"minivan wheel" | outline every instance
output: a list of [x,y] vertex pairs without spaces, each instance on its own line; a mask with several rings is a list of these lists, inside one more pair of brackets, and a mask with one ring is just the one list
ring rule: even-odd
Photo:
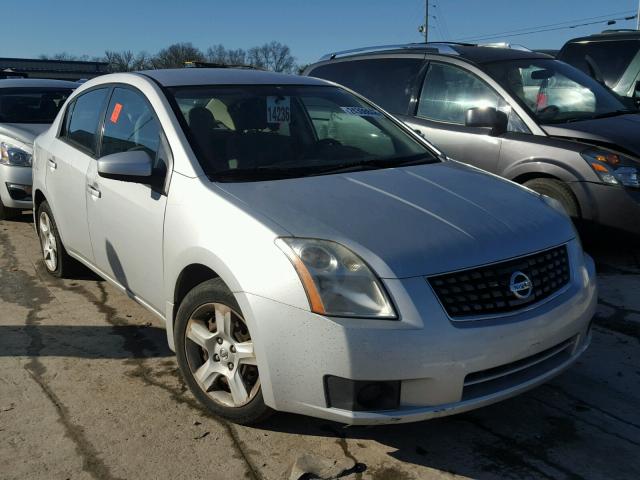
[[48,203],[45,200],[38,208],[37,217],[37,226],[43,257],[44,264],[49,274],[56,277],[62,278],[67,274],[71,272],[75,261],[69,256],[64,247],[60,238],[59,233]]
[[3,204],[1,198],[0,200],[0,220],[7,220],[12,219],[18,216],[21,212],[21,210],[7,207]]
[[538,193],[546,195],[560,202],[570,217],[579,218],[579,205],[574,195],[569,186],[562,181],[550,178],[535,178],[524,183],[525,186],[537,192]]
[[267,418],[273,411],[264,404],[255,353],[250,332],[235,297],[220,278],[204,282],[189,292],[181,303],[177,314],[175,326],[175,343],[178,364],[186,383],[196,398],[215,414],[236,423],[245,425],[257,423]]

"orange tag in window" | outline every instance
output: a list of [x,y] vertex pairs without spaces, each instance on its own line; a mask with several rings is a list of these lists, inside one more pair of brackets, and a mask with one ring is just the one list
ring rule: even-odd
[[119,103],[116,103],[114,107],[113,111],[111,115],[110,120],[112,123],[117,123],[123,106]]

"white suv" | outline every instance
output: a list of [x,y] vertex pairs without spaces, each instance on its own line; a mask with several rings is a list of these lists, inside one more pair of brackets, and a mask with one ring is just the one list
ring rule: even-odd
[[596,299],[594,264],[582,251],[571,222],[556,202],[515,184],[447,159],[404,125],[358,95],[323,80],[245,70],[187,69],[107,75],[87,82],[72,95],[51,128],[36,140],[34,168],[35,219],[46,267],[52,275],[67,275],[76,260],[82,262],[163,319],[183,376],[195,396],[213,412],[240,423],[258,422],[274,409],[360,424],[415,421],[470,409],[506,398],[547,380],[571,365],[588,346]]

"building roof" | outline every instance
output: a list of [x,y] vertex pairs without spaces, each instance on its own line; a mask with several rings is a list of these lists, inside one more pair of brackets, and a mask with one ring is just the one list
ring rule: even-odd
[[19,78],[15,79],[0,79],[0,88],[68,88],[75,89],[80,85],[79,83],[61,80],[41,79],[28,79]]
[[166,69],[141,71],[135,73],[144,75],[153,79],[164,86],[215,85],[229,85],[240,84],[253,85],[257,84],[272,85],[327,85],[328,82],[309,77],[256,70],[225,68],[183,68],[179,69]]

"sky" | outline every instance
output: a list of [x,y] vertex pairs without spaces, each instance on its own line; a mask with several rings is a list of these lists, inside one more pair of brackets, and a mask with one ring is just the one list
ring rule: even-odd
[[[273,40],[289,45],[299,64],[311,63],[326,53],[369,45],[381,45],[423,41],[417,27],[424,22],[424,0],[171,0],[57,0],[2,0],[4,22],[0,31],[0,57],[34,58],[42,54],[65,52],[77,55],[102,56],[105,50],[125,50],[155,52],[172,43],[189,42],[202,49],[220,43],[230,48],[247,48]],[[638,8],[638,0],[429,0],[432,14],[430,40],[458,40],[479,36],[567,22],[586,23],[593,17],[617,18],[634,14]],[[613,27],[607,27],[603,24],[510,37],[499,36],[491,41],[505,40],[532,48],[560,48],[566,40],[610,28],[635,28],[636,20],[619,22]]]

